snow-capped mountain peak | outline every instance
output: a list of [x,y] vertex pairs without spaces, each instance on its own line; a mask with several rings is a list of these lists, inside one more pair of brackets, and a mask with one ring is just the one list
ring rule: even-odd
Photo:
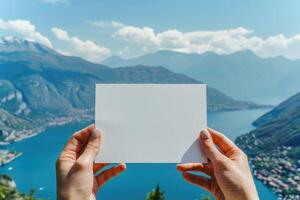
[[11,52],[29,52],[44,53],[48,53],[57,54],[54,50],[39,43],[26,39],[18,38],[14,36],[7,36],[3,37],[0,37],[0,52],[10,53]]

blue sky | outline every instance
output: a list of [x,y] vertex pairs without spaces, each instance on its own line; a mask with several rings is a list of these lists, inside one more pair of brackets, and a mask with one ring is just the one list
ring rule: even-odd
[[227,54],[245,49],[249,49],[261,56],[265,57],[282,55],[292,59],[300,58],[300,11],[300,0],[263,0],[241,1],[211,0],[204,1],[198,0],[95,0],[1,0],[0,11],[0,36],[12,35],[38,41],[66,54],[81,56],[92,61],[99,62],[109,56],[114,55],[119,55],[123,57],[132,57],[162,49],[166,49],[190,53],[194,52],[201,53],[208,51],[213,51],[220,54]]

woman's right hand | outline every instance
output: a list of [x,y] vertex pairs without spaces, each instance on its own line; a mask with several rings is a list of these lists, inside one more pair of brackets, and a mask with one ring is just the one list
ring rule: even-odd
[[[199,140],[200,140],[200,146],[202,150],[207,156],[209,160],[209,163],[187,164],[181,164],[177,165],[177,169],[182,172],[184,179],[191,183],[201,187],[212,193],[217,200],[258,200],[259,198],[253,179],[246,154],[224,135],[212,129],[208,129],[201,132]],[[191,173],[192,171],[201,172],[209,176],[209,178]]]
[[126,164],[121,163],[109,169],[103,170],[109,163],[96,163],[95,160],[100,149],[101,137],[100,131],[96,129],[94,125],[90,125],[90,126],[77,132],[69,139],[61,153],[56,163],[57,185],[57,200],[96,200],[96,194],[100,187],[109,180],[123,172],[126,168]]

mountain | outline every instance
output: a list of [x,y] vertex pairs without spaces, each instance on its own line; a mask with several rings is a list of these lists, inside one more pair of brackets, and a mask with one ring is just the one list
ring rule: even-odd
[[283,199],[297,199],[300,191],[299,187],[300,173],[300,97],[300,93],[298,93],[283,102],[269,112],[257,119],[254,123],[258,127],[250,132],[237,138],[236,143],[246,152],[249,157],[249,160],[252,165],[254,175],[265,184],[272,188],[274,192]]
[[295,113],[298,111],[300,111],[300,93],[297,93],[297,94],[289,98],[285,101],[280,104],[279,105],[269,112],[265,114],[253,122],[253,126],[254,125],[258,127],[263,126],[273,121],[278,120],[286,120],[287,122],[289,121],[285,119],[290,119],[293,117],[293,113],[297,114]]
[[[256,138],[260,140],[261,145],[266,145],[266,147],[270,147],[279,145],[292,146],[298,147],[300,151],[300,92],[280,104],[272,110],[264,115],[257,119],[253,124],[258,127],[253,133],[255,134]],[[300,153],[298,156],[300,157]]]
[[[6,129],[14,130],[15,127],[19,131],[9,138],[19,138],[23,133],[30,135],[32,127],[26,128],[28,125],[27,121],[34,121],[35,127],[40,127],[45,128],[45,124],[58,124],[65,123],[76,120],[82,120],[77,116],[83,116],[89,119],[93,119],[95,83],[200,83],[200,82],[185,75],[172,72],[164,67],[155,67],[139,65],[127,67],[114,68],[89,62],[81,58],[75,57],[64,56],[40,44],[32,42],[26,40],[2,39],[2,51],[0,51],[0,107],[3,111],[3,116],[9,117],[10,121],[15,121],[20,123],[20,127],[6,125]],[[214,88],[208,87],[207,91],[208,97],[208,111],[233,110],[259,108],[259,105],[249,102],[238,101],[231,98]],[[9,50],[4,50],[6,45]]]
[[20,129],[24,128],[21,126],[29,126],[31,127],[31,125],[29,124],[33,123],[29,121],[21,118],[9,113],[6,111],[0,108],[0,131],[2,135],[6,133],[5,132],[10,130],[11,128],[16,129]]
[[[173,71],[180,72],[184,71],[193,63],[197,64],[195,63],[198,61],[199,57],[200,54],[194,54],[196,53],[189,54],[172,51],[162,50],[152,53],[146,54],[142,56],[136,58],[128,59],[122,59],[121,57],[117,56],[113,56],[108,58],[102,62],[103,64],[114,67],[120,67],[124,66],[142,64],[154,66],[163,66]],[[202,55],[205,55],[212,54],[214,53],[206,53]]]
[[249,50],[242,51],[227,55],[220,55],[210,52],[199,54],[190,54],[163,50],[130,59],[124,59],[114,56],[103,61],[103,64],[117,67],[140,64],[155,66],[163,66],[172,71],[179,73],[183,73],[195,79],[200,80],[217,89],[222,91],[231,96],[237,99],[247,100],[267,104],[276,104],[288,97],[294,94],[298,91],[300,82],[300,60],[289,60],[283,57],[263,58],[257,56]]
[[29,41],[29,40],[17,38],[13,36],[8,36],[6,37],[1,37],[0,40],[0,52],[28,52],[47,53],[56,54],[56,52],[50,48],[47,47],[38,43]]

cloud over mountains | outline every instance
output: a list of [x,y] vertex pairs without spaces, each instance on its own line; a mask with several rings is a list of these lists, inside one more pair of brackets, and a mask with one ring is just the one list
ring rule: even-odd
[[70,45],[74,48],[75,52],[82,56],[83,57],[91,61],[98,62],[99,62],[108,57],[111,55],[110,49],[103,47],[99,46],[92,41],[90,40],[82,40],[77,37],[73,37],[69,36],[68,32],[62,29],[53,26],[52,31],[57,39],[66,43]]
[[113,35],[114,38],[118,38],[122,41],[141,46],[152,51],[165,49],[189,53],[202,53],[210,51],[220,54],[228,54],[239,51],[249,49],[261,56],[266,57],[282,55],[293,59],[300,58],[300,34],[288,37],[282,34],[275,35],[264,38],[255,35],[255,32],[242,27],[231,29],[218,30],[214,31],[201,30],[189,32],[182,32],[176,29],[171,29],[161,32],[156,32],[152,27],[142,27],[126,26],[116,31]]
[[6,21],[0,18],[0,29],[8,31],[15,32],[21,35],[25,38],[29,40],[35,41],[45,45],[49,47],[52,47],[52,44],[48,38],[40,33],[41,32],[36,31],[36,27],[30,21],[26,20],[10,20]]
[[[291,59],[300,59],[300,34],[289,36],[280,33],[266,37],[257,36],[254,30],[250,30],[244,27],[240,27],[220,30],[199,30],[184,32],[177,29],[169,29],[162,31],[157,31],[151,27],[147,27],[129,26],[122,22],[114,20],[110,21],[85,21],[90,27],[100,29],[97,31],[103,31],[105,28],[111,30],[105,34],[99,34],[100,39],[105,42],[107,46],[97,44],[97,38],[85,39],[79,39],[83,36],[70,36],[69,31],[56,27],[49,27],[49,31],[53,33],[53,41],[37,30],[36,26],[31,21],[22,19],[10,20],[5,20],[0,18],[0,30],[13,35],[18,35],[26,39],[40,43],[52,48],[66,55],[72,55],[82,57],[93,62],[99,62],[112,55],[119,55],[127,57],[139,56],[140,54],[152,52],[159,50],[169,50],[188,53],[202,53],[210,51],[219,54],[230,54],[235,52],[249,49],[257,55],[264,57],[284,56]],[[64,50],[56,49],[54,44],[58,42],[62,42],[66,44]],[[94,35],[96,35],[100,32],[95,32]]]

